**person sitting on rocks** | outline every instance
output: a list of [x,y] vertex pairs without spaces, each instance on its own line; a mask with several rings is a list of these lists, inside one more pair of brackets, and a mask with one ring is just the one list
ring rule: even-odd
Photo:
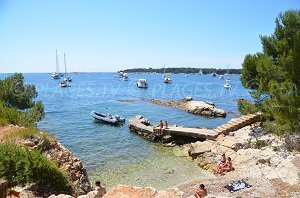
[[168,123],[169,122],[165,121],[165,129],[169,128],[168,127]]
[[216,174],[219,173],[223,165],[224,166],[226,163],[226,157],[224,152],[221,156],[220,162],[218,164],[214,173]]
[[219,174],[220,172],[220,175],[224,175],[224,171],[229,172],[233,170],[233,165],[230,157],[228,157],[225,165],[221,167]]
[[194,196],[197,198],[205,198],[203,197],[207,196],[207,190],[206,190],[204,185],[202,184],[200,184],[198,189],[195,191]]
[[102,186],[100,181],[98,179],[95,183],[96,186],[95,189],[97,192],[97,197],[98,197],[102,198],[106,193],[106,188]]

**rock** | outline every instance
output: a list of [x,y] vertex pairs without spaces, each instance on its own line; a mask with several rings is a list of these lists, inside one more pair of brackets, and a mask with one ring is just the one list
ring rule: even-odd
[[188,152],[190,156],[193,156],[191,157],[195,158],[200,155],[202,154],[210,151],[215,142],[213,141],[207,140],[209,141],[206,141],[202,142],[198,141],[194,143],[191,143],[191,147]]
[[52,195],[47,198],[75,198],[69,195],[63,194],[58,194],[60,195],[55,196],[57,195]]
[[283,137],[285,142],[285,146],[290,150],[300,151],[300,135],[298,134],[289,134],[291,135],[286,135]]
[[24,190],[20,192],[19,197],[22,198],[35,198],[36,197],[32,191],[26,190]]
[[118,185],[116,186],[115,186],[107,192],[107,194],[103,197],[106,198],[140,198],[144,197],[151,198],[155,198],[157,194],[157,193],[156,189],[149,187],[143,187],[145,188],[139,187],[135,187],[123,185]]
[[173,101],[167,101],[155,100],[151,100],[151,103],[161,105],[170,106],[176,108],[181,109],[193,114],[208,116],[221,117],[226,117],[226,113],[223,111],[225,110],[217,109],[214,104],[210,104],[206,102],[182,99],[183,100],[177,101],[179,102]]
[[201,101],[187,101],[185,105],[185,109],[187,112],[199,115],[213,116],[220,117],[226,117],[226,112],[225,114],[224,110],[218,109],[214,106]]
[[179,198],[183,197],[184,193],[184,192],[181,191],[177,188],[172,188],[170,189],[159,191],[156,197],[157,198]]
[[79,196],[78,198],[98,198],[99,196],[97,191],[92,191],[90,192],[86,195]]

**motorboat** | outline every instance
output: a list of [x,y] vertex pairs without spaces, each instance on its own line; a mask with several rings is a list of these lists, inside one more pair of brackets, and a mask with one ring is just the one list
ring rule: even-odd
[[148,84],[146,79],[139,79],[137,83],[137,87],[140,88],[148,88]]
[[167,75],[166,75],[163,80],[165,81],[163,82],[168,84],[172,82],[172,80],[171,76]]
[[72,78],[70,77],[64,77],[63,81],[70,82],[72,82]]
[[224,79],[224,75],[219,75],[219,79]]
[[228,89],[232,89],[232,88],[229,82],[230,82],[230,80],[226,80],[225,85],[224,83],[224,88]]
[[71,87],[70,83],[67,81],[61,81],[60,83],[59,81],[59,86],[63,88],[67,87]]
[[120,122],[125,122],[125,118],[123,118],[118,115],[116,115],[114,116],[108,113],[107,114],[103,113],[99,113],[94,111],[93,110],[90,114],[94,119],[108,123],[113,124],[122,123]]
[[115,78],[123,78],[124,74],[124,72],[122,71],[118,71],[117,74],[114,75]]
[[165,84],[166,82],[167,84],[172,82],[172,79],[170,75],[166,74],[165,69],[164,67],[164,73],[162,77],[162,78]]
[[60,79],[60,75],[57,73],[55,72],[51,74],[51,78],[54,79]]
[[129,79],[128,74],[126,73],[123,74],[123,79],[124,81],[128,81]]

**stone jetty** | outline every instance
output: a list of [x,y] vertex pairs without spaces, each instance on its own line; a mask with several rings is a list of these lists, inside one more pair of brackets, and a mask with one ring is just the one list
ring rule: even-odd
[[[154,141],[159,140],[163,140],[164,143],[168,143],[173,141],[179,144],[183,143],[187,143],[188,141],[192,142],[200,140],[200,141],[209,140],[214,140],[221,134],[227,134],[231,132],[235,131],[245,126],[249,125],[258,121],[261,119],[261,112],[256,114],[251,114],[243,116],[242,117],[230,120],[229,122],[218,127],[214,129],[200,128],[194,128],[179,126],[173,125],[175,126],[170,126],[164,130],[163,135],[159,135],[160,133],[160,127],[157,125],[152,125],[149,120],[145,118],[141,115],[139,115],[129,120],[129,126],[130,130],[146,138],[146,139]],[[182,140],[181,143],[177,140]]]
[[160,140],[164,143],[168,143],[172,142],[176,144],[183,144],[189,142],[193,142],[199,140],[214,139],[218,136],[217,132],[211,129],[199,128],[190,128],[179,126],[171,126],[166,129],[164,129],[163,135],[160,134],[160,130],[158,126],[152,125],[149,120],[140,115],[139,115],[129,120],[129,128],[131,131],[136,133],[144,137],[149,140],[155,141]]
[[168,106],[184,110],[188,112],[193,114],[206,116],[219,117],[226,117],[227,114],[226,114],[224,110],[216,108],[214,104],[210,102],[196,101],[189,97],[178,101],[168,101],[156,100],[152,99],[151,102],[151,103],[155,104]]

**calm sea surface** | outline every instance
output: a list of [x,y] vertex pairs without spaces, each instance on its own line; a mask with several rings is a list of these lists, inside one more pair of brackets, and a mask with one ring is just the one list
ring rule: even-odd
[[[232,90],[227,90],[223,88],[224,81],[209,75],[196,75],[172,74],[173,84],[163,84],[162,74],[129,74],[129,81],[123,81],[113,77],[113,73],[82,73],[69,75],[73,78],[72,87],[66,88],[58,88],[58,80],[50,80],[50,74],[25,74],[26,83],[35,85],[39,93],[38,100],[42,100],[45,106],[46,115],[44,119],[38,123],[38,127],[52,134],[77,157],[82,160],[92,181],[99,179],[108,187],[118,184],[125,184],[141,186],[151,186],[161,189],[192,179],[212,176],[202,170],[190,159],[182,156],[178,148],[169,148],[149,142],[129,131],[127,123],[119,127],[115,127],[95,122],[89,114],[92,110],[120,115],[128,120],[136,115],[140,114],[147,118],[153,123],[157,123],[162,119],[168,120],[169,124],[175,124],[193,127],[200,127],[213,128],[235,117],[234,113],[238,113],[236,101],[240,98],[250,98],[248,90],[244,89],[239,79],[239,75],[230,75]],[[149,99],[177,100],[187,96],[192,96],[195,100],[211,101],[215,103],[217,107],[229,112],[227,118],[208,118],[189,114],[182,110],[151,104]],[[147,78],[149,85],[149,89],[140,89],[136,87],[136,83],[139,78]],[[0,74],[1,80],[8,74]],[[133,100],[133,102],[125,102],[119,100]]]

